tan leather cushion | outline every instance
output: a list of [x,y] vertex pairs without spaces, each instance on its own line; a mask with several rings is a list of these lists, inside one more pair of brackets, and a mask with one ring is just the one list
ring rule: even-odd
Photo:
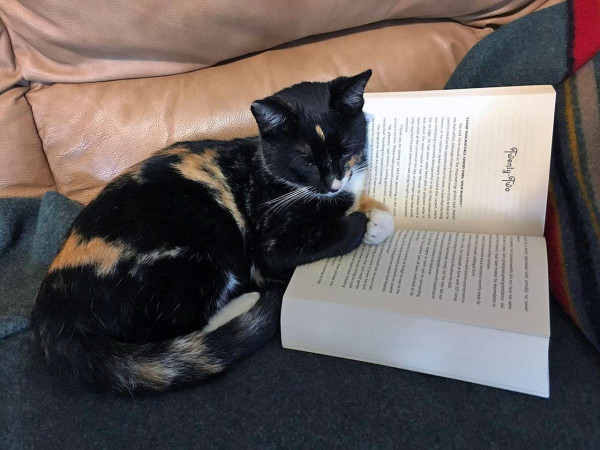
[[20,72],[16,64],[12,50],[10,38],[4,24],[0,20],[0,93],[12,86],[21,79]]
[[343,74],[354,74],[371,67],[375,71],[367,87],[367,91],[384,91],[441,89],[464,54],[481,38],[489,32],[446,21],[434,21],[422,23],[391,23],[369,26],[351,33],[336,33],[319,39],[310,38],[302,42],[196,72],[166,77],[85,84],[57,84],[32,91],[28,94],[47,156],[60,192],[78,201],[86,203],[111,179],[131,165],[145,158],[153,152],[176,141],[204,138],[227,138],[251,135],[257,131],[249,109],[251,102],[284,87],[303,80],[327,80]]
[[527,4],[541,4],[545,0],[455,0],[451,1],[429,0],[309,0],[297,1],[254,0],[247,2],[236,0],[206,0],[200,1],[178,0],[87,0],[67,1],[45,0],[1,0],[0,15],[9,29],[19,64],[27,80],[47,82],[78,82],[153,76],[185,72],[209,66],[218,62],[293,41],[304,37],[363,25],[388,19],[411,18],[452,18],[458,20],[474,20],[479,17],[493,18],[498,10],[503,17],[516,18]]
[[16,87],[0,94],[0,197],[27,196],[41,196],[45,191],[55,189],[55,185],[37,133],[29,105],[24,96],[27,88]]

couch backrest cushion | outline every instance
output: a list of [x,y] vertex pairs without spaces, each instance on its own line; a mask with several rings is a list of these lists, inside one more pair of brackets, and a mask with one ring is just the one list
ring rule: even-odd
[[388,19],[411,18],[450,18],[460,21],[494,17],[496,10],[503,18],[520,13],[547,0],[458,0],[450,1],[428,0],[313,0],[291,1],[255,0],[248,2],[233,0],[208,0],[200,1],[178,0],[80,0],[76,2],[49,0],[1,0],[0,15],[9,30],[17,59],[26,80],[45,82],[83,82],[173,74],[203,68],[225,60],[290,42],[308,36],[351,28]]

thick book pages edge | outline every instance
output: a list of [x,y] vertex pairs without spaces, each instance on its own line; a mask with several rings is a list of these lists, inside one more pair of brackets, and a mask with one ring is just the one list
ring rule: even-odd
[[507,86],[499,87],[477,88],[456,89],[446,90],[417,91],[391,92],[365,93],[365,99],[376,98],[413,98],[438,97],[485,96],[529,95],[534,95],[538,94],[543,95],[551,94],[555,95],[555,89],[550,85],[530,85],[526,86]]
[[354,306],[338,305],[315,301],[291,299],[284,304],[282,314],[282,344],[284,348],[299,350],[378,364],[485,385],[547,398],[549,394],[548,355],[549,338],[418,317],[414,317]]

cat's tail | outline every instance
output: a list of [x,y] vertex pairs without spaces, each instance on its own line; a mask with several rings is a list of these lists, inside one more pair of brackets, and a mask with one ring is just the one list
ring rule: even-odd
[[249,293],[231,301],[215,315],[204,329],[160,343],[128,344],[109,339],[102,339],[95,335],[60,333],[61,337],[53,337],[50,344],[45,332],[34,326],[36,336],[45,350],[48,360],[66,368],[95,385],[120,393],[130,393],[144,391],[162,391],[172,387],[206,379],[223,371],[234,362],[255,351],[275,335],[279,327],[283,286],[273,285],[259,293]]

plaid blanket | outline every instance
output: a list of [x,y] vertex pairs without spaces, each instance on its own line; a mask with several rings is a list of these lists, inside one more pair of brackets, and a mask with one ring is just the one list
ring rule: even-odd
[[573,0],[568,2],[534,13],[501,28],[475,46],[466,56],[452,76],[445,88],[457,88],[538,84],[552,84],[557,89],[557,99],[545,236],[547,240],[551,293],[599,351],[600,348],[600,52],[600,0]]
[[596,347],[600,349],[600,118],[600,53],[580,68],[575,75],[567,79],[557,87],[557,98],[553,156],[551,167],[551,179],[545,231],[549,254],[551,291],[565,309]]

